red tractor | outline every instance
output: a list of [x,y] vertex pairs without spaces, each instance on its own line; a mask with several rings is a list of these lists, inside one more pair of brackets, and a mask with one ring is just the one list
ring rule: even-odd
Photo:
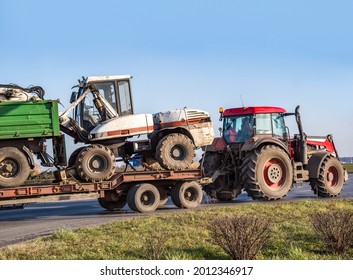
[[[283,198],[291,190],[293,183],[309,182],[314,193],[321,197],[333,197],[339,195],[344,183],[347,178],[347,174],[338,158],[337,152],[331,135],[324,137],[309,137],[303,132],[298,105],[294,113],[287,113],[283,108],[262,106],[260,107],[247,107],[227,109],[220,108],[221,120],[223,120],[222,137],[215,138],[212,145],[207,146],[203,160],[204,175],[212,178],[212,183],[206,186],[205,190],[210,196],[222,201],[231,200],[238,196],[244,189],[253,199],[274,200]],[[291,137],[288,128],[285,123],[285,117],[295,115],[299,133]]]

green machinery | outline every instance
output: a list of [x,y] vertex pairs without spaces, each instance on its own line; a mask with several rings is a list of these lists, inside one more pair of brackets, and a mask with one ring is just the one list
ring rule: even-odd
[[[34,100],[30,101],[0,101],[0,187],[9,187],[22,185],[36,166],[34,156],[38,158],[43,166],[66,165],[66,159],[64,135],[60,131],[58,105],[59,101],[55,100]],[[51,138],[53,146],[53,158],[47,154],[45,141]]]

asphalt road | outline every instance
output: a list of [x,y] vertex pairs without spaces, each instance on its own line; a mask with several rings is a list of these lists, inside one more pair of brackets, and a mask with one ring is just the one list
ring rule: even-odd
[[[23,209],[4,211],[0,211],[0,247],[21,242],[41,236],[49,234],[60,229],[73,229],[83,227],[95,226],[119,220],[158,214],[182,212],[191,210],[181,209],[177,208],[169,202],[162,208],[152,213],[144,214],[132,212],[127,206],[121,211],[112,213],[100,207],[96,199],[84,200],[61,202],[38,203],[30,205]],[[292,201],[318,199],[311,190],[308,184],[296,185],[291,192],[281,201]],[[226,203],[204,203],[199,207],[217,207],[221,205],[234,206],[245,203],[259,203],[252,200],[245,195],[247,194],[241,194],[236,200]],[[353,176],[351,173],[350,179],[345,185],[339,198],[353,198]],[[265,202],[269,204],[274,202]]]

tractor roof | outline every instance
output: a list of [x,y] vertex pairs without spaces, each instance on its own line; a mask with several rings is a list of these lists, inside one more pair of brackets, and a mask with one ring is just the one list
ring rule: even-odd
[[233,108],[224,110],[224,111],[223,115],[226,116],[245,115],[255,114],[274,113],[284,113],[286,112],[285,109],[279,107],[263,106],[255,106],[253,107],[247,107]]
[[116,80],[127,80],[133,77],[129,75],[114,75],[112,76],[90,76],[87,78],[87,82],[102,82]]

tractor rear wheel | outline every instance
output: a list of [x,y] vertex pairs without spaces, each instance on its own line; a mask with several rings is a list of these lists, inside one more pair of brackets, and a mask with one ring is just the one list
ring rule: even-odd
[[159,206],[160,202],[160,195],[158,190],[154,185],[146,183],[145,183],[131,187],[129,191],[128,192],[127,198],[128,206],[134,211],[143,213],[147,212],[151,212],[153,211]]
[[105,194],[106,195],[102,198],[98,198],[99,205],[106,209],[110,211],[118,211],[122,209],[126,204],[127,200],[126,199],[126,195],[124,196],[120,196],[114,191],[106,191]]
[[344,170],[341,164],[338,159],[331,157],[327,157],[321,164],[318,178],[310,178],[310,184],[315,194],[321,197],[335,197],[339,195],[343,187],[344,181]]
[[78,176],[83,180],[88,182],[90,181],[95,182],[105,180],[110,178],[114,174],[116,166],[115,165],[115,157],[110,149],[102,145],[90,145],[82,149],[78,155],[75,163]]
[[185,135],[177,133],[173,133],[168,135],[161,139],[157,145],[156,150],[156,159],[160,164],[164,168],[170,170],[176,169],[177,170],[181,170],[190,168],[193,162],[196,155],[195,152],[193,143],[190,138]]
[[12,147],[5,147],[0,149],[0,187],[16,187],[23,184],[28,178],[30,174],[31,170],[27,159],[23,152],[21,152],[18,148]]
[[194,208],[200,205],[201,204],[203,195],[201,187],[198,183],[192,181],[190,182],[179,182],[171,191],[171,197],[173,202],[177,207],[182,208]]
[[246,192],[254,199],[271,200],[275,200],[283,198],[291,189],[293,181],[293,172],[291,162],[286,152],[277,146],[271,145],[267,145],[258,150],[254,150],[246,155],[241,166],[241,176],[243,185]]

